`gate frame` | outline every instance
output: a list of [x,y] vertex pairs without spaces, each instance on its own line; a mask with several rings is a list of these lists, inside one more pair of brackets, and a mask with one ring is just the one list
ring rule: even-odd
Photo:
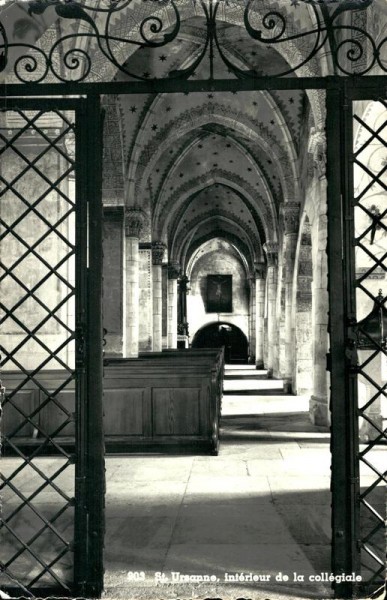
[[[358,495],[359,495],[356,373],[351,370],[346,352],[348,337],[348,320],[354,312],[354,296],[352,286],[354,279],[354,249],[351,242],[353,231],[353,209],[350,205],[351,165],[348,132],[352,124],[348,111],[348,102],[358,99],[372,100],[387,95],[387,75],[307,77],[294,76],[288,78],[274,77],[260,77],[242,80],[160,80],[124,82],[1,84],[0,96],[11,98],[22,96],[52,97],[58,95],[86,95],[92,131],[97,122],[101,96],[112,94],[149,94],[197,92],[258,91],[281,90],[320,90],[326,92],[327,196],[328,237],[327,241],[330,351],[327,357],[327,368],[331,377],[330,409],[331,413],[331,437],[332,549],[331,560],[333,575],[349,574],[359,570],[360,563]],[[93,308],[93,295],[99,303],[102,296],[102,277],[98,280],[95,268],[90,278],[89,311],[95,320],[91,320],[87,332],[93,364],[97,364],[97,370],[89,381],[89,397],[93,399],[93,411],[89,411],[89,431],[98,432],[102,439],[90,440],[90,451],[100,453],[103,447],[102,410],[102,329],[101,312]],[[99,481],[101,493],[93,504],[93,519],[90,523],[90,533],[95,542],[91,545],[87,577],[80,588],[86,593],[100,595],[103,588],[103,498],[104,474]],[[102,177],[100,168],[95,171],[96,176],[90,184],[95,195],[91,194],[90,210],[98,213],[98,224],[91,219],[90,254],[101,269],[101,207],[95,200],[100,193]],[[352,598],[359,592],[358,585],[352,581],[332,584],[337,598]],[[102,132],[91,131],[89,142],[100,146]],[[95,152],[93,157],[89,157],[90,164],[101,165],[101,157]],[[95,487],[89,486],[88,503]],[[40,103],[37,97],[33,102]]]
[[[84,199],[76,210],[75,229],[75,323],[74,327],[75,343],[75,425],[76,429],[74,454],[75,466],[75,501],[73,547],[73,565],[74,573],[71,594],[99,598],[103,589],[103,565],[102,560],[103,524],[104,474],[104,442],[102,426],[102,254],[102,123],[99,95],[89,95],[85,98],[29,98],[24,94],[18,97],[0,96],[0,108],[5,114],[11,110],[49,112],[53,110],[73,112],[76,149],[75,158],[75,203],[79,197]],[[63,588],[37,588],[34,593],[65,596]],[[10,593],[20,593],[20,588],[6,586]],[[93,178],[86,177],[89,171],[93,172]],[[96,539],[102,541],[96,544]]]

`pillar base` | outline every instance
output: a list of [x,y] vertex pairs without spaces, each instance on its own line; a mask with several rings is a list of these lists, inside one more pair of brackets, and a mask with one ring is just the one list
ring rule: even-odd
[[190,347],[189,341],[189,337],[185,335],[178,334],[177,339],[177,349],[186,349]]
[[325,397],[318,397],[312,395],[309,402],[309,412],[311,420],[314,425],[325,427],[329,428],[330,424],[330,415],[328,399]]
[[293,388],[292,380],[290,379],[284,379],[283,388],[285,394],[292,394],[293,392],[292,386]]
[[273,377],[273,368],[268,368],[267,371],[267,377],[268,379],[272,379]]
[[257,370],[264,370],[264,365],[263,360],[260,360],[255,363],[255,365]]

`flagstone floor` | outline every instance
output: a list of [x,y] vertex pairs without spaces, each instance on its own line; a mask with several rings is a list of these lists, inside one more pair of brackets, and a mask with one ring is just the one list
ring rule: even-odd
[[[159,456],[111,457],[107,458],[107,520],[105,598],[143,598],[151,600],[174,598],[270,599],[293,598],[330,598],[330,585],[313,579],[330,570],[330,468],[329,433],[311,425],[306,398],[283,395],[281,381],[264,379],[265,373],[246,367],[226,367],[225,394],[223,398],[220,456],[195,456],[165,457]],[[202,576],[211,581],[199,581]]]
[[[330,465],[329,432],[312,425],[309,419],[307,398],[283,394],[283,381],[266,379],[266,374],[249,367],[227,366],[222,409],[220,454],[216,456],[109,455],[106,459],[106,477],[105,600],[123,599],[130,600],[208,599],[239,600],[327,599],[332,596],[329,582],[320,580],[330,573]],[[5,489],[2,500],[5,513],[16,512],[12,520],[12,531],[3,532],[1,552],[5,557],[17,556],[9,568],[16,577],[29,573],[30,579],[44,573],[39,581],[51,585],[53,576],[72,581],[72,552],[65,540],[72,539],[74,512],[73,503],[67,501],[73,494],[74,466],[57,457],[34,458],[34,468],[26,464]],[[4,476],[15,472],[19,458],[4,458],[1,465]],[[33,497],[30,507],[21,503],[20,493],[25,497]],[[54,485],[47,485],[37,470],[53,479]],[[382,470],[386,452],[380,453],[379,463]],[[42,516],[55,521],[49,526],[42,522]],[[32,552],[23,550],[23,540],[27,541]],[[56,556],[61,558],[44,571]],[[383,495],[384,490],[378,486],[375,491]],[[43,527],[44,535],[35,535]],[[65,498],[59,490],[66,490]]]

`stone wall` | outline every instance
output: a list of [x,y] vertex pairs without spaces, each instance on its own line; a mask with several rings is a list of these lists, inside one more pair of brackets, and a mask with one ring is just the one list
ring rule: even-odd
[[[224,321],[235,325],[241,329],[248,339],[249,337],[249,296],[248,283],[244,266],[232,251],[228,249],[228,245],[224,243],[217,250],[213,250],[199,257],[192,269],[190,280],[191,290],[187,297],[187,311],[191,341],[198,330],[205,325],[213,322]],[[232,313],[212,313],[206,312],[206,287],[208,274],[232,274]]]
[[[0,250],[1,262],[12,272],[2,280],[1,291],[4,303],[11,312],[2,324],[2,336],[8,352],[18,348],[14,356],[17,362],[7,361],[5,368],[17,368],[17,363],[28,369],[33,369],[43,362],[46,369],[58,368],[60,364],[57,360],[49,359],[50,353],[63,345],[63,349],[56,355],[70,366],[74,365],[74,341],[65,344],[75,327],[75,306],[74,297],[69,298],[70,288],[65,281],[74,286],[75,268],[75,258],[71,253],[71,245],[74,241],[75,221],[67,196],[74,201],[74,180],[65,177],[57,186],[62,193],[51,187],[50,182],[58,182],[69,167],[67,160],[54,148],[47,149],[47,142],[33,131],[28,131],[19,137],[17,144],[18,150],[25,159],[10,149],[3,153],[1,161],[1,175],[13,188],[3,193],[1,201],[1,218],[6,224],[14,226],[14,233],[4,234]],[[58,134],[58,129],[51,127],[44,130],[45,135],[54,139]],[[3,130],[2,134],[11,136],[17,132]],[[27,161],[34,161],[35,168],[28,167]],[[25,341],[32,330],[35,334]],[[56,225],[56,232],[49,229]]]

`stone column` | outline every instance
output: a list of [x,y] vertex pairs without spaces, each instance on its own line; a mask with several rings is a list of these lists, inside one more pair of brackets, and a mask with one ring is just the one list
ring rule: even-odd
[[264,369],[264,314],[265,304],[266,272],[266,267],[264,263],[257,263],[255,266],[255,322],[256,326],[255,331],[255,363],[257,369]]
[[[168,264],[164,263],[162,266],[162,348],[167,350],[168,346],[168,314],[169,309],[168,290]],[[152,336],[153,334],[153,320],[152,322]]]
[[168,348],[177,348],[177,333],[178,311],[178,295],[177,282],[180,269],[178,264],[170,264],[168,267]]
[[276,317],[277,327],[277,332],[274,345],[275,349],[273,367],[273,376],[282,379],[285,371],[285,268],[284,243],[282,247],[282,252],[278,254],[277,281]]
[[268,310],[267,314],[268,324],[267,328],[268,334],[268,355],[267,364],[268,376],[272,377],[273,373],[275,354],[278,353],[278,344],[275,343],[278,337],[276,314],[277,284],[278,254],[278,244],[274,242],[268,242],[264,245],[264,249],[267,255],[267,263],[268,267],[267,272],[267,283],[268,305]]
[[324,214],[320,214],[318,224],[318,239],[317,250],[314,256],[313,265],[312,299],[313,327],[313,394],[311,398],[310,409],[311,416],[313,421],[316,425],[325,426],[329,425],[330,420],[330,416],[328,396],[328,374],[326,368],[326,357],[328,350],[328,312],[329,306],[327,284],[327,256],[326,252],[327,234],[327,216]]
[[104,207],[103,238],[103,323],[105,331],[104,337],[106,342],[104,349],[106,356],[124,356],[125,352],[124,343],[124,302],[125,292],[124,287],[125,277],[124,250],[125,238],[124,213],[121,207]]
[[189,336],[189,326],[187,318],[187,298],[186,298],[189,288],[189,280],[186,275],[182,275],[179,279],[178,284],[178,331],[179,335]]
[[301,269],[307,271],[300,260],[298,266],[297,290],[296,297],[295,328],[295,354],[297,358],[295,366],[295,376],[294,387],[297,394],[306,395],[311,395],[313,390],[313,336],[312,313],[312,276],[305,273],[300,275]]
[[145,216],[141,210],[137,209],[131,209],[126,211],[125,216],[125,268],[126,274],[124,312],[125,333],[124,356],[129,358],[138,357],[139,333],[139,238],[144,224]]
[[152,261],[153,299],[153,352],[162,352],[162,263],[165,250],[165,244],[155,241],[157,242],[152,242]]
[[282,207],[282,214],[284,226],[284,249],[285,273],[285,338],[284,383],[284,389],[291,394],[294,369],[294,333],[292,316],[293,288],[294,268],[298,234],[299,228],[299,213],[300,207],[299,203],[293,202],[287,202]]
[[329,426],[330,422],[329,397],[329,375],[326,369],[326,356],[329,348],[328,327],[329,295],[328,297],[327,260],[326,248],[327,244],[327,202],[326,159],[326,139],[324,130],[312,128],[309,136],[308,151],[309,155],[308,168],[313,184],[313,196],[318,199],[319,212],[312,230],[313,240],[312,248],[313,256],[312,309],[313,335],[313,392],[310,402],[310,415],[313,423],[320,426]]
[[247,278],[246,286],[248,287],[249,306],[249,310],[248,345],[248,364],[255,364],[255,277],[252,275]]

